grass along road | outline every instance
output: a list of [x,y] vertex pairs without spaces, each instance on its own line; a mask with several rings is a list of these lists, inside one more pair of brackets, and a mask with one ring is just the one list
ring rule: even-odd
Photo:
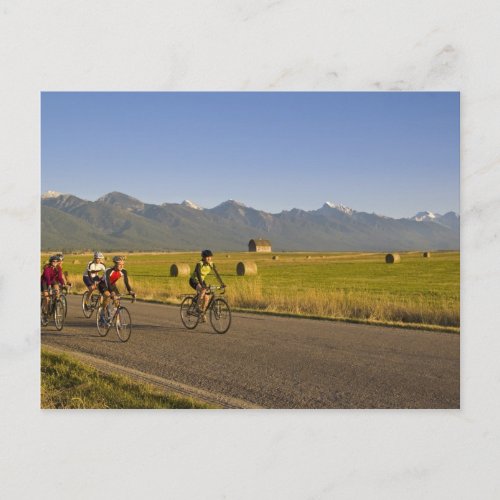
[[82,363],[67,354],[54,352],[42,347],[41,356],[41,408],[46,409],[190,409],[206,409],[211,407],[191,398],[184,397],[174,394],[167,394],[148,384],[139,383],[116,373],[103,373],[88,365]]
[[[215,255],[214,261],[228,286],[228,298],[233,306],[249,310],[399,325],[439,326],[457,332],[460,325],[460,252],[434,252],[429,259],[423,258],[421,252],[401,252],[401,263],[393,265],[385,264],[383,253],[292,253],[250,254],[246,252],[226,254],[222,252]],[[133,287],[141,298],[169,303],[178,303],[180,294],[192,292],[185,277],[170,278],[169,271],[172,264],[187,263],[193,269],[199,254],[191,253],[126,253],[126,265]],[[66,255],[64,266],[79,293],[84,290],[81,276],[86,264],[91,258],[91,254]],[[236,276],[236,264],[244,259],[257,262],[258,272],[257,276]],[[49,254],[42,254],[43,263]],[[106,264],[112,262],[108,254]]]

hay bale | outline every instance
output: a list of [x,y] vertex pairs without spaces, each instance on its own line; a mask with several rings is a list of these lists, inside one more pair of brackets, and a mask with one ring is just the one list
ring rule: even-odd
[[76,260],[73,260],[73,264],[80,264],[80,261],[78,259],[74,259]]
[[424,258],[430,258],[431,254],[431,253],[427,251],[428,252],[424,252],[423,255]]
[[306,258],[307,259],[311,259],[312,258],[309,254]]
[[187,264],[182,263],[178,264],[172,264],[170,268],[170,276],[173,277],[184,276],[188,276],[190,273],[190,266]]
[[279,256],[275,255],[271,258],[274,260],[279,260]]
[[226,258],[230,258],[231,256],[232,255],[226,254]]
[[385,258],[385,262],[389,264],[398,263],[400,262],[400,255],[395,253],[396,254],[387,254]]
[[256,275],[257,273],[257,266],[255,262],[253,261],[242,261],[237,263],[236,271],[238,276],[252,275]]

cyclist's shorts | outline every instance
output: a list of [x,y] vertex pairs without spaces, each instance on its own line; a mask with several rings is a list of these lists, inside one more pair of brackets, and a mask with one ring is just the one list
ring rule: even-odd
[[98,287],[99,290],[101,294],[103,294],[108,290],[110,291],[108,292],[114,293],[117,295],[119,295],[119,291],[116,285],[114,285],[114,284],[109,287],[109,290],[106,286],[104,282],[100,281]]
[[94,285],[94,283],[96,283],[100,281],[100,279],[97,275],[93,278],[89,277],[88,275],[84,275],[83,278],[83,280],[86,286],[89,287]]
[[[189,280],[189,283],[192,288],[196,290],[199,283],[198,280],[195,279],[191,277]],[[203,281],[203,286],[206,287],[206,283],[204,282]]]
[[46,282],[42,281],[41,284],[41,292],[48,291],[49,287],[49,286]]

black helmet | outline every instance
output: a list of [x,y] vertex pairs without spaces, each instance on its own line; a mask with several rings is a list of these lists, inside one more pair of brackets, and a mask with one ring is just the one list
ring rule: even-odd
[[50,255],[49,261],[50,263],[54,261],[58,262],[62,260],[61,259],[58,255],[52,255],[51,257]]
[[203,258],[211,256],[213,256],[212,250],[206,249],[201,252],[201,257]]
[[116,264],[121,261],[124,261],[125,260],[123,256],[120,256],[118,255],[113,257],[113,262]]

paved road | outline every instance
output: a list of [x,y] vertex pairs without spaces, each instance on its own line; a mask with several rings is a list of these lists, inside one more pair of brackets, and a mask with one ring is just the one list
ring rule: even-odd
[[227,407],[302,408],[460,408],[459,335],[407,330],[324,321],[234,313],[231,329],[224,335],[214,334],[209,324],[203,324],[190,331],[183,328],[177,307],[139,302],[133,304],[125,303],[131,312],[134,328],[129,343],[121,343],[112,329],[106,338],[98,337],[94,316],[85,320],[80,308],[81,296],[70,296],[67,322],[62,332],[57,332],[52,324],[42,330],[42,345],[77,352],[80,357],[104,370],[120,371],[175,391]]

